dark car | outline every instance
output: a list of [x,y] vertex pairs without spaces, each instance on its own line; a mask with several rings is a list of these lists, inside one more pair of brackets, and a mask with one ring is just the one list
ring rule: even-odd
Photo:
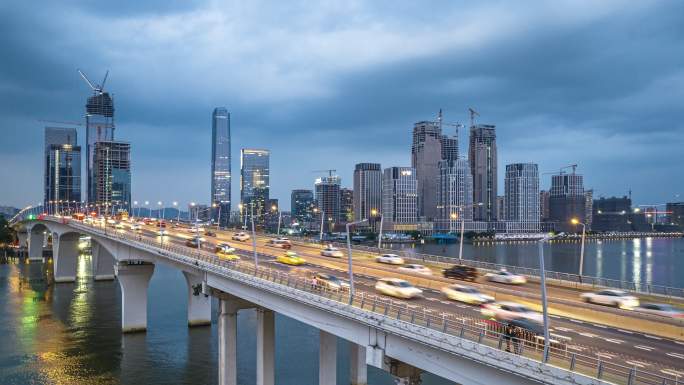
[[196,248],[198,248],[199,247],[198,242],[196,239],[190,239],[186,241],[185,244],[187,247]]
[[451,278],[469,281],[475,281],[478,275],[477,270],[473,267],[462,265],[455,265],[443,271],[443,276],[446,278]]
[[207,236],[214,237],[216,237],[216,234],[213,232],[209,230],[206,230],[204,234]]

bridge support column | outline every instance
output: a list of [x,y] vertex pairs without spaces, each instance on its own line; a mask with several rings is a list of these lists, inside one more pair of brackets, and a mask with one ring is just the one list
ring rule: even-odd
[[202,292],[202,276],[187,272],[183,272],[188,288],[188,298],[187,311],[188,327],[196,326],[211,325],[211,298],[203,293]]
[[393,377],[397,385],[419,385],[422,383],[421,376],[422,370],[413,366],[392,358],[386,357],[385,360],[385,368]]
[[321,330],[320,331],[319,363],[319,385],[336,385],[337,377],[336,373],[337,353],[337,337],[334,335]]
[[53,265],[54,281],[58,283],[65,282],[75,282],[76,278],[77,265],[79,253],[78,245],[79,241],[79,233],[68,233],[60,235],[55,233],[53,236]]
[[19,248],[24,248],[28,247],[28,241],[29,233],[25,231],[21,231],[16,233],[19,246]]
[[367,385],[367,374],[366,351],[366,347],[350,342],[349,341],[350,349],[350,381],[351,385]]
[[43,250],[45,242],[45,234],[41,231],[31,230],[28,235],[28,254],[29,260],[42,260],[43,256]]
[[92,254],[92,273],[94,281],[111,280],[115,279],[114,268],[115,261],[111,253],[97,242],[93,241],[91,244]]
[[275,316],[273,311],[262,308],[257,308],[257,358],[256,367],[257,365],[256,385],[274,385],[274,356],[275,334]]
[[239,307],[234,299],[219,299],[219,306],[218,328],[219,348],[219,355],[218,359],[219,373],[219,385],[237,385],[237,315]]
[[145,331],[147,324],[147,291],[150,279],[154,270],[154,264],[129,264],[125,262],[121,262],[116,265],[115,271],[120,285],[122,296],[122,329],[123,333]]

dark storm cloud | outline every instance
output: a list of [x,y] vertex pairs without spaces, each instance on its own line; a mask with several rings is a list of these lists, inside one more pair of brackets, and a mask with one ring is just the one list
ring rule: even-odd
[[[35,193],[31,200],[40,200],[42,127],[35,119],[80,120],[88,88],[75,71],[80,66],[98,83],[106,68],[112,70],[106,87],[116,95],[117,136],[134,144],[134,194],[142,199],[207,200],[210,117],[213,106],[226,105],[232,113],[234,172],[238,171],[240,146],[272,148],[272,188],[277,198],[287,201],[290,188],[310,186],[314,175],[308,170],[337,167],[346,185],[351,183],[351,170],[356,161],[380,161],[384,166],[409,164],[410,129],[414,121],[434,119],[439,108],[444,108],[447,121],[467,123],[469,105],[481,111],[480,121],[498,125],[500,171],[508,161],[536,161],[543,171],[578,162],[589,183],[602,195],[621,194],[631,186],[638,201],[665,201],[684,190],[680,176],[684,141],[684,2],[581,2],[456,4],[452,2],[430,3],[327,3],[314,7],[309,3],[164,2],[100,4],[90,2],[34,7],[20,3],[0,5],[0,39],[5,58],[0,64],[0,123],[3,135],[0,157],[3,178],[18,170]],[[5,186],[0,192],[0,199],[17,205],[25,203],[25,193]],[[156,192],[155,186],[175,183],[180,175],[186,181],[174,194]],[[628,169],[633,178],[615,180]]]

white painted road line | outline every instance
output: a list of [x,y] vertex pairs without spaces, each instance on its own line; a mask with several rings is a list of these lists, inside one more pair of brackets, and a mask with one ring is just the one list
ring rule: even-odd
[[573,332],[574,330],[569,328],[561,327],[555,327],[555,329],[560,331],[563,332]]
[[619,331],[623,333],[630,334],[634,334],[634,332],[622,329],[616,329]]
[[650,364],[648,363],[638,361],[634,361],[626,360],[625,362],[630,365],[642,368],[646,366],[650,366]]
[[620,344],[624,342],[624,341],[617,339],[604,338],[604,340],[615,344]]
[[655,348],[647,346],[640,345],[636,345],[635,348],[642,350],[649,351],[649,352],[655,349]]
[[593,326],[605,329],[609,328],[608,327],[604,325],[596,324],[592,324]]
[[584,347],[573,345],[568,345],[567,348],[571,350],[574,350],[582,352],[583,351],[587,349]]
[[571,318],[569,319],[572,323],[573,322],[580,324],[583,324],[584,322],[580,320],[576,320],[576,319]]
[[684,354],[676,353],[665,353],[669,356],[677,358],[682,359],[684,360]]
[[645,334],[644,335],[645,337],[658,340],[662,340],[663,338],[656,336]]
[[578,333],[579,335],[589,338],[593,338],[598,337],[597,335],[590,333]]
[[684,372],[682,371],[678,371],[670,369],[665,369],[661,370],[662,373],[677,377],[681,377],[684,376]]
[[596,353],[597,356],[601,358],[610,359],[610,360],[614,359],[614,356],[610,354],[604,353]]

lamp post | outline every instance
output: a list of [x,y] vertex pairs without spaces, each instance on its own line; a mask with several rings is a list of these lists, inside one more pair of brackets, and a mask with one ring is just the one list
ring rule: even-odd
[[[384,217],[381,213],[380,216],[380,223],[378,235],[378,239],[377,248],[380,249],[381,247],[382,238],[383,224]],[[378,213],[378,209],[371,209],[371,214],[374,218]]]
[[148,215],[146,215],[150,217],[152,216],[149,208],[149,201],[146,201],[144,202],[147,212]]
[[480,203],[474,204],[457,206],[459,210],[460,214],[453,213],[449,214],[451,219],[456,219],[460,217],[461,221],[460,231],[459,244],[459,262],[462,262],[463,256],[464,231],[465,225],[465,218],[463,215],[463,208],[466,207],[483,206],[483,202],[478,202]]
[[584,223],[580,222],[578,218],[572,218],[571,223],[575,225],[582,225],[581,248],[579,266],[579,274],[578,272],[580,284],[581,282],[582,284],[583,268],[583,263],[585,251],[586,226]]
[[359,221],[348,223],[346,225],[347,238],[348,258],[349,281],[350,283],[350,293],[349,302],[352,303],[354,296],[354,284],[353,275],[352,258],[351,239],[350,230],[350,226],[362,223],[367,221],[367,218]]
[[172,203],[177,212],[177,218],[176,223],[180,222],[179,221],[180,214],[180,210],[176,207],[178,207],[178,203],[179,202],[175,201]]
[[252,241],[253,251],[253,255],[255,266],[255,275],[258,269],[258,258],[256,246],[256,236],[255,232],[254,215],[254,209],[253,211],[254,206],[253,201],[250,201],[250,207],[251,213],[250,215],[251,219]]
[[545,242],[553,238],[554,237],[550,235],[543,238],[538,241],[539,257],[540,279],[541,291],[543,314],[544,343],[543,357],[543,361],[547,362],[548,358],[550,341],[548,312],[547,305],[547,295],[545,278],[544,255],[543,248]]
[[[137,218],[135,211],[137,204],[138,206],[138,201],[134,201],[133,204],[133,213],[132,213],[134,218]],[[139,214],[139,209],[138,212]]]
[[278,211],[278,221],[277,230],[277,234],[280,235],[281,222],[282,218],[282,213],[278,208],[276,205],[272,205],[271,208],[272,211]]

